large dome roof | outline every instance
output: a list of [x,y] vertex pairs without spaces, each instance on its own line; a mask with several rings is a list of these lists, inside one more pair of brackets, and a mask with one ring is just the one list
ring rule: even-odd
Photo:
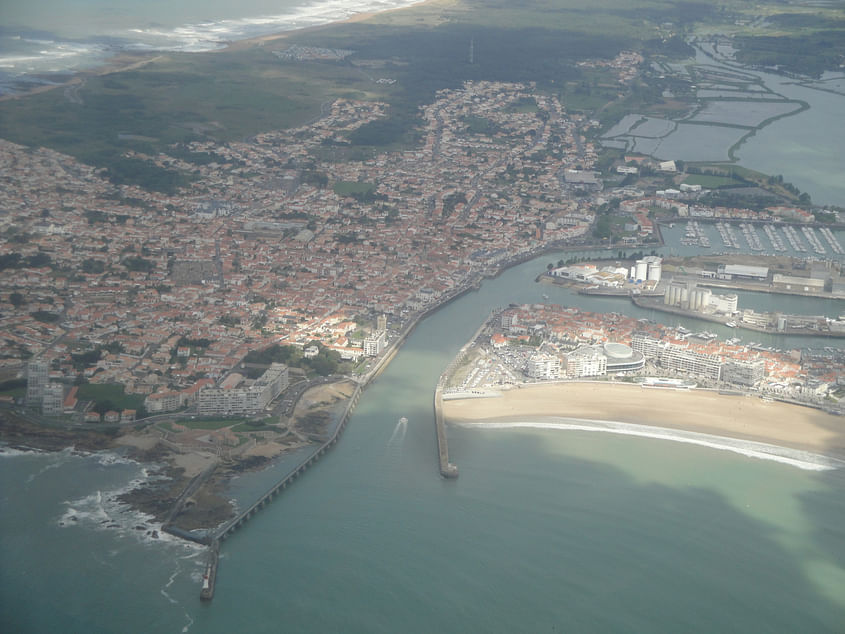
[[607,343],[603,346],[606,357],[617,359],[630,359],[633,355],[633,349],[626,345],[619,343]]

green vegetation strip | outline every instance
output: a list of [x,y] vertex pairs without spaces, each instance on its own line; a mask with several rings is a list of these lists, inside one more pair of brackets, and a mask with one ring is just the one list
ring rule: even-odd
[[216,430],[233,426],[242,421],[242,419],[210,419],[206,420],[200,419],[193,420],[189,419],[180,419],[176,423],[191,429]]
[[684,179],[684,184],[693,185],[700,185],[704,188],[709,189],[714,189],[723,187],[738,186],[743,184],[743,182],[730,177],[705,174],[690,174]]
[[142,395],[132,394],[126,394],[123,385],[117,384],[95,384],[89,383],[78,386],[77,398],[80,400],[91,400],[96,402],[95,410],[100,411],[130,409],[140,410],[143,408],[144,398]]

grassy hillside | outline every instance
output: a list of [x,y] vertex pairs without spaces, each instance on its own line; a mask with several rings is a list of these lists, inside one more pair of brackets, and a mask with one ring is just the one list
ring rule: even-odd
[[[164,55],[137,69],[105,75],[88,74],[80,85],[0,102],[0,137],[24,144],[48,146],[109,170],[116,182],[135,182],[151,188],[172,192],[185,178],[123,154],[130,150],[153,155],[177,142],[210,138],[222,142],[247,137],[261,131],[304,124],[319,114],[322,103],[340,97],[387,100],[392,106],[390,118],[362,130],[354,140],[363,145],[412,143],[418,106],[431,101],[436,90],[457,86],[467,80],[531,81],[562,96],[570,106],[595,110],[616,99],[619,89],[610,73],[576,66],[577,60],[614,57],[620,50],[635,48],[655,54],[683,55],[685,47],[680,36],[702,22],[715,23],[731,19],[735,12],[705,2],[602,0],[584,3],[580,0],[434,0],[418,7],[379,14],[366,20],[299,32],[261,44],[243,43],[224,52]],[[354,50],[353,54],[341,62],[282,60],[272,53],[294,44]],[[732,7],[752,7],[750,3],[734,0]],[[382,77],[396,83],[376,83]]]

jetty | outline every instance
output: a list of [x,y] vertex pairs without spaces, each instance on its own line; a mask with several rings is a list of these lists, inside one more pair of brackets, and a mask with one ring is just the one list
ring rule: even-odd
[[467,350],[478,342],[479,338],[484,335],[485,331],[495,319],[499,318],[504,309],[492,309],[489,316],[479,327],[468,342],[461,348],[456,356],[449,364],[439,378],[435,391],[433,404],[436,436],[438,452],[439,470],[441,476],[448,479],[458,478],[458,467],[449,461],[448,443],[445,423],[442,410],[443,394],[444,388],[448,386],[449,378],[465,357]]
[[288,487],[287,486],[300,476],[334,445],[347,424],[352,409],[357,405],[361,392],[360,386],[356,386],[355,390],[347,405],[339,422],[330,436],[320,447],[301,463],[272,486],[256,501],[232,519],[219,528],[214,537],[215,540],[223,541],[244,524],[269,502]]
[[441,475],[445,478],[458,478],[458,467],[449,461],[448,444],[442,410],[442,388],[439,384],[435,391],[434,402],[434,406],[435,426],[439,461],[439,470]]
[[210,545],[208,552],[208,557],[203,577],[203,583],[200,595],[201,600],[209,601],[213,598],[219,560],[219,541],[215,540]]
[[182,511],[186,503],[211,476],[217,467],[216,461],[209,466],[191,480],[177,499],[168,515],[162,525],[161,530],[177,537],[198,543],[206,544],[210,543],[210,537],[206,535],[199,535],[179,528],[173,525],[174,521]]
[[183,538],[209,545],[208,561],[203,579],[203,584],[200,594],[201,599],[207,601],[213,599],[219,558],[219,544],[241,527],[300,476],[332,447],[336,444],[348,421],[352,411],[359,401],[362,390],[361,385],[357,385],[338,423],[329,437],[312,453],[299,464],[273,484],[267,491],[252,504],[216,530],[203,537],[199,537],[189,532],[168,526],[168,532]]

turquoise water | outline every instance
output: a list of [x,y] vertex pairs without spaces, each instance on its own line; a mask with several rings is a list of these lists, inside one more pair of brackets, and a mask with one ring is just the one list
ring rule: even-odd
[[[100,504],[130,527],[96,529],[97,518],[59,527],[70,511],[98,508],[77,502],[123,487],[140,473],[137,466],[63,454],[0,457],[0,556],[0,602],[7,631],[333,632],[696,631],[840,631],[845,618],[845,482],[841,471],[812,472],[726,452],[664,441],[581,432],[449,428],[450,451],[462,474],[456,482],[438,477],[432,417],[432,392],[439,373],[494,305],[539,300],[542,291],[590,310],[635,310],[627,304],[575,296],[563,289],[539,287],[531,282],[549,256],[506,272],[422,322],[392,363],[363,396],[340,443],[281,496],[223,544],[216,597],[209,606],[198,601],[202,559],[194,548],[176,543],[158,544],[132,530],[136,520]],[[397,421],[404,415],[410,421],[404,431]]]

